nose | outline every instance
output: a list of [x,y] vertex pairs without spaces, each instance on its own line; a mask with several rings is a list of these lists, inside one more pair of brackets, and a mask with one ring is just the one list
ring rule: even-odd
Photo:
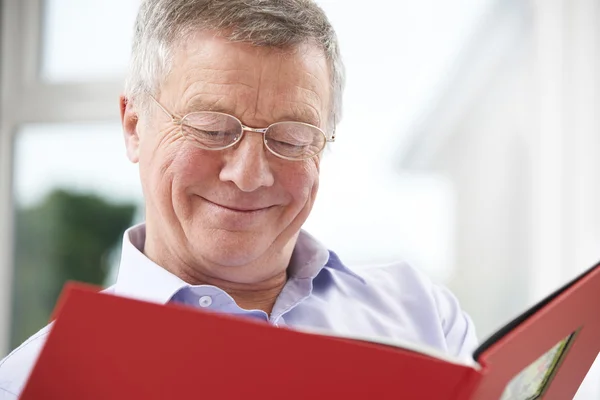
[[248,131],[246,131],[241,141],[235,146],[224,153],[225,161],[219,175],[220,181],[232,181],[242,192],[251,192],[263,187],[268,187],[273,185],[274,181],[274,177],[270,167],[263,141],[262,134]]

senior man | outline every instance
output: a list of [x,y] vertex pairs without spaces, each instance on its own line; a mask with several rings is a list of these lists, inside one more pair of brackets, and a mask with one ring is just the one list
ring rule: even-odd
[[[117,281],[107,292],[162,304],[171,302],[268,321],[274,325],[301,328],[318,328],[337,333],[382,336],[420,342],[453,355],[468,357],[476,342],[473,325],[452,294],[402,262],[352,271],[331,251],[301,229],[314,204],[318,188],[321,155],[328,142],[334,142],[336,122],[340,120],[343,83],[343,69],[335,33],[321,9],[310,0],[147,0],[142,4],[136,23],[130,73],[120,102],[127,157],[138,165],[146,206],[145,223],[125,232]],[[0,362],[0,393],[11,399],[19,394],[50,329],[45,327]],[[378,132],[363,132],[365,136],[376,136]]]

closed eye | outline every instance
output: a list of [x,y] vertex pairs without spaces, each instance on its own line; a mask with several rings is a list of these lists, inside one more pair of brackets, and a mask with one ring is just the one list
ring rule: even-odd
[[284,141],[276,140],[271,139],[270,141],[275,143],[275,144],[287,147],[303,148],[308,146],[310,144],[308,143],[305,144],[301,143],[292,143]]

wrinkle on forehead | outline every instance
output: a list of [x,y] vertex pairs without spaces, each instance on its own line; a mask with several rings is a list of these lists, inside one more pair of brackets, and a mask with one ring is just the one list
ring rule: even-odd
[[221,95],[217,95],[205,93],[196,93],[189,101],[186,106],[189,112],[200,111],[211,111],[227,113],[229,111],[227,108],[220,105],[221,101],[227,96]]
[[218,111],[233,115],[251,126],[268,124],[285,120],[293,120],[310,123],[319,126],[327,118],[329,102],[329,73],[325,58],[318,48],[304,45],[294,51],[265,48],[257,48],[244,43],[234,43],[219,39],[205,37],[181,47],[176,56],[176,63],[164,87],[173,96],[179,115],[195,111]]

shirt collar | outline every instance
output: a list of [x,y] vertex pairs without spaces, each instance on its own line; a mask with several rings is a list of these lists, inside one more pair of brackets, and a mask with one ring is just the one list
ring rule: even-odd
[[329,251],[330,258],[325,266],[347,274],[359,280],[361,283],[366,284],[365,279],[355,272],[343,264],[336,253],[330,250]]
[[289,272],[290,277],[302,279],[303,278],[309,278],[314,279],[324,267],[333,269],[351,276],[364,283],[364,279],[343,264],[335,252],[328,249],[320,242],[306,231],[301,230],[298,237],[290,263]]
[[139,224],[128,229],[124,234],[119,270],[114,288],[114,294],[122,296],[163,304],[167,303],[177,291],[189,284],[152,261],[143,253],[146,233],[145,224]]
[[[166,303],[181,289],[190,285],[175,275],[153,262],[143,254],[146,233],[145,224],[139,224],[128,229],[124,235],[119,269],[114,289],[116,295],[162,304]],[[305,231],[301,229],[290,263],[289,272],[290,278],[301,279],[314,279],[323,268],[329,268],[349,275],[364,283],[364,279],[344,265],[333,251],[329,251],[326,247]]]

